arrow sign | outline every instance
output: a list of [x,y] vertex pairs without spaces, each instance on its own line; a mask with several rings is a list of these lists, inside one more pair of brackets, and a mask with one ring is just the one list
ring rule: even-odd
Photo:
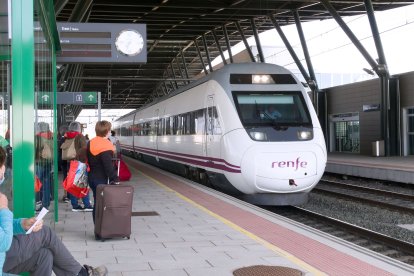
[[43,105],[48,105],[52,103],[51,101],[52,99],[52,92],[37,92],[37,100],[38,104]]
[[97,93],[95,92],[86,92],[84,98],[84,103],[87,104],[96,104],[97,102]]
[[45,95],[41,96],[43,102],[48,102],[50,97],[48,95],[44,94]]

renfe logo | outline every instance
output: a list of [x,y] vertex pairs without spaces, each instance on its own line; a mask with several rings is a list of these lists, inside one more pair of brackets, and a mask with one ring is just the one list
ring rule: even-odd
[[280,161],[272,162],[271,168],[294,168],[296,172],[300,166],[300,168],[306,168],[307,164],[307,162],[305,161],[299,161],[300,157],[299,157],[295,160],[297,161]]

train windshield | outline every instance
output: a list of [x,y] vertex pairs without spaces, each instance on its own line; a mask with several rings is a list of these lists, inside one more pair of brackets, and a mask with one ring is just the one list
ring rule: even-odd
[[285,126],[310,126],[311,122],[309,112],[304,100],[303,96],[300,91],[272,92],[246,92],[233,92],[233,95],[240,118],[244,126],[284,125]]

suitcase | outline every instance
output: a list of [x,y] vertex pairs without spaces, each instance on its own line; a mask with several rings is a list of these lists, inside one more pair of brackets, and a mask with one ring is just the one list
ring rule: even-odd
[[129,181],[131,177],[131,173],[127,165],[122,159],[122,158],[121,154],[117,154],[119,155],[115,158],[112,158],[112,161],[116,170],[120,181]]
[[96,194],[95,213],[95,239],[103,241],[106,239],[118,237],[129,239],[131,234],[131,222],[132,210],[133,194],[134,190],[132,186],[128,185],[115,185],[101,184],[97,186]]

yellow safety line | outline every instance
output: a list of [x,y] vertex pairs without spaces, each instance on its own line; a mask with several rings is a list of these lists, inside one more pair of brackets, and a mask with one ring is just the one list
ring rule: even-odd
[[236,224],[213,212],[190,199],[174,190],[163,184],[157,180],[151,177],[139,170],[132,168],[142,173],[146,177],[150,179],[158,185],[166,190],[176,194],[180,198],[190,203],[208,214],[216,218],[225,224],[234,229],[240,232],[271,250],[284,257],[297,265],[301,267],[308,272],[312,273],[314,275],[326,275],[326,274],[317,269],[284,250],[272,244],[250,232],[241,227]]

